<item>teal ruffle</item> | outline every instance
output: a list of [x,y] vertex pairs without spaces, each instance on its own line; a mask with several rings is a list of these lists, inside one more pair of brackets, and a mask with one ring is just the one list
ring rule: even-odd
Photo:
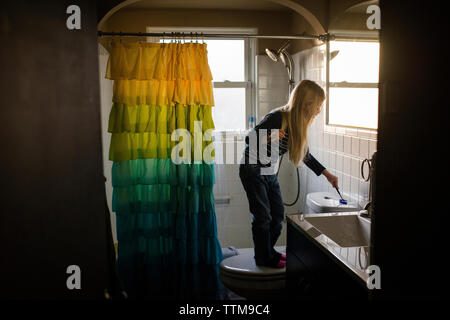
[[113,189],[112,210],[119,215],[123,215],[141,213],[149,214],[185,212],[185,213],[214,212],[214,200],[213,187],[181,187],[171,186],[167,185],[138,185],[123,187],[117,187]]
[[209,164],[205,162],[190,164],[175,164],[169,159],[137,159],[133,160],[113,163],[112,172],[112,184],[114,188],[141,184],[142,185],[168,184],[172,186],[178,186],[182,187],[193,186],[213,186],[215,182],[215,178],[214,163]]
[[184,264],[195,264],[199,263],[214,264],[218,264],[222,260],[222,256],[220,246],[217,239],[216,218],[214,212],[203,212],[196,214],[171,214],[167,213],[150,215],[150,214],[117,215],[117,232],[119,243],[119,256],[125,257],[136,254],[144,258],[143,262],[150,264],[154,262],[160,256],[170,257],[172,261]]
[[126,286],[129,297],[136,297],[154,299],[186,300],[199,299],[203,300],[210,299],[215,300],[219,299],[220,286],[218,265],[223,259],[222,250],[217,238],[216,217],[214,211],[186,212],[180,211],[171,213],[165,212],[150,214],[146,213],[124,214],[117,214],[118,250],[119,258],[118,263],[119,271]]

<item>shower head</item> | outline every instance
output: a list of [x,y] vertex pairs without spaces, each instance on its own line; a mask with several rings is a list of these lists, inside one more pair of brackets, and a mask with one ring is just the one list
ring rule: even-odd
[[275,62],[276,62],[280,59],[287,70],[289,79],[289,93],[290,93],[295,83],[293,77],[293,72],[294,64],[292,58],[288,52],[285,50],[289,47],[290,43],[290,40],[286,41],[276,52],[275,50],[266,48],[265,51],[269,58]]
[[286,66],[286,62],[284,58],[281,54],[283,53],[285,49],[289,47],[290,43],[290,40],[289,40],[286,42],[276,51],[275,50],[266,48],[265,50],[267,55],[269,56],[269,58],[275,62],[277,62],[280,57],[282,61]]
[[265,50],[267,55],[268,55],[269,58],[275,62],[279,61],[278,60],[278,56],[277,52],[274,51],[276,50],[266,48]]

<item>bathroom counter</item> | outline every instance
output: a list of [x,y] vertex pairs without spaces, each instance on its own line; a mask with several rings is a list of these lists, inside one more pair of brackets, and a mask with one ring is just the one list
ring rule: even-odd
[[[305,220],[305,217],[314,216],[306,214],[287,215],[288,233],[288,241],[287,245],[288,257],[288,270],[289,268],[289,254],[292,254],[294,258],[299,260],[297,264],[302,265],[308,270],[314,269],[318,273],[313,277],[322,279],[322,285],[328,282],[338,281],[340,286],[347,286],[347,282],[356,289],[351,294],[367,294],[367,285],[368,275],[360,265],[360,263],[366,268],[366,257],[364,254],[365,251],[369,257],[369,247],[341,247],[335,242],[317,229],[312,224]],[[321,217],[330,216],[339,216],[353,214],[354,213],[341,213],[321,214]],[[330,281],[324,281],[327,276],[331,277]],[[345,282],[339,282],[343,278]],[[360,260],[357,255],[361,255]],[[296,266],[297,270],[300,267]]]

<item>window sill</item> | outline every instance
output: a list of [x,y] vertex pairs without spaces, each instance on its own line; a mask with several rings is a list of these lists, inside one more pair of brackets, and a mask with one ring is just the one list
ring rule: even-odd
[[375,129],[356,128],[333,125],[325,125],[324,128],[324,132],[344,135],[362,137],[370,139],[377,140],[377,130]]
[[219,142],[227,142],[240,141],[244,141],[246,134],[247,136],[248,130],[230,130],[228,131],[214,131],[213,135],[214,137],[214,141]]

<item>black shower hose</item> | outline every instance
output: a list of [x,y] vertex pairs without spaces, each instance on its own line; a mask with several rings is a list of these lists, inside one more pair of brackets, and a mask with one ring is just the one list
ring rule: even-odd
[[[300,183],[299,170],[297,166],[296,170],[297,174],[297,194],[295,199],[294,202],[290,203],[285,203],[283,200],[284,205],[288,206],[292,206],[296,204],[299,198],[300,190]],[[276,173],[278,179],[278,174],[281,167],[282,160],[284,155],[282,155],[280,159],[280,161],[278,169]]]

